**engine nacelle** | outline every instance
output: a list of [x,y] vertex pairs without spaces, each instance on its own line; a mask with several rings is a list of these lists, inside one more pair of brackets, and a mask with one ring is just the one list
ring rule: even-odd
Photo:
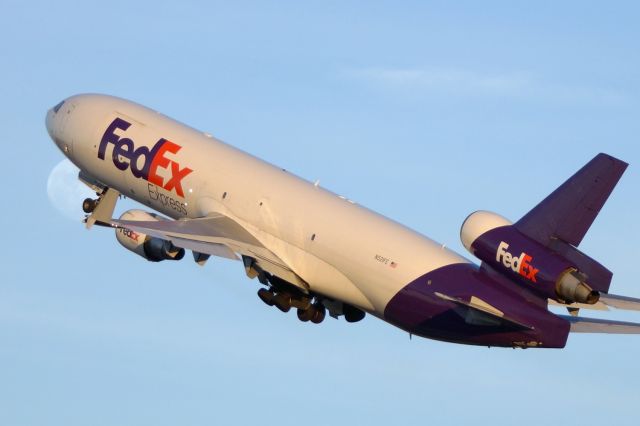
[[585,281],[584,276],[575,265],[564,257],[518,231],[508,220],[497,214],[485,211],[477,211],[466,218],[461,229],[461,240],[466,249],[475,256],[509,278],[523,283],[549,298],[568,303],[575,302],[593,304],[599,300],[599,293],[593,290]]
[[[169,241],[154,237],[125,228],[118,228],[116,231],[116,237],[119,243],[124,247],[129,250],[150,261],[157,262],[164,260],[179,260],[183,258],[186,250],[176,247]],[[128,210],[121,215],[120,220],[139,221],[157,221],[168,220],[161,216],[141,210]]]

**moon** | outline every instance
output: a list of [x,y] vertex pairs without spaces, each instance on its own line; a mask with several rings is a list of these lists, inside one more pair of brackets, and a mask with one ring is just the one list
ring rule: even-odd
[[84,199],[90,197],[95,199],[95,193],[88,187],[78,179],[79,170],[69,159],[64,159],[51,170],[47,183],[47,191],[48,197],[52,205],[64,216],[72,220],[77,221],[83,219],[84,213],[81,206]]

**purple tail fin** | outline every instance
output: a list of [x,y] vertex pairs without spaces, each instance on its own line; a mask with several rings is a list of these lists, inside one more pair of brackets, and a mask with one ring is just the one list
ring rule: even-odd
[[582,240],[625,170],[628,164],[609,155],[600,153],[513,225],[522,233],[557,252],[574,263],[584,273],[589,276],[591,283],[600,283],[594,289],[607,292],[613,274],[597,262],[576,249]]
[[515,226],[523,233],[543,244],[548,245],[551,239],[559,239],[576,247],[579,245],[589,228],[627,167],[627,163],[601,152],[517,222]]

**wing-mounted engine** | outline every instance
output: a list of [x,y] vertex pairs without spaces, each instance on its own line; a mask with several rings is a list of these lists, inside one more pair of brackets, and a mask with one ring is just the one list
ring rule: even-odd
[[[566,257],[522,233],[505,218],[497,214],[485,211],[479,211],[470,215],[464,222],[461,229],[461,240],[466,249],[479,259],[512,280],[522,283],[543,296],[550,299],[565,303],[578,303],[594,304],[599,300],[598,283],[589,282],[590,277],[581,270],[576,262],[572,262],[570,257]],[[584,257],[577,249],[572,248]]]
[[[183,258],[185,254],[185,249],[174,246],[170,241],[155,237],[150,236],[143,233],[134,231],[128,228],[120,227],[115,230],[116,237],[119,243],[124,247],[129,250],[150,261],[157,262],[164,260],[179,260]],[[141,210],[128,210],[121,215],[120,220],[156,222],[169,220],[164,217]]]

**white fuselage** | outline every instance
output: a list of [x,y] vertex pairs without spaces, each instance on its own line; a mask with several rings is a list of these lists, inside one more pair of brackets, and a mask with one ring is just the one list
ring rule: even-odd
[[[381,318],[388,301],[410,282],[432,270],[452,263],[469,263],[466,259],[406,227],[214,138],[145,107],[119,98],[101,95],[80,95],[68,98],[57,113],[50,111],[47,117],[47,127],[60,149],[81,169],[104,184],[149,207],[175,219],[201,217],[215,212],[230,216],[283,261],[317,293],[349,303]],[[148,153],[162,137],[181,148],[165,152],[154,167],[156,184],[134,175],[131,163],[137,160],[129,151],[121,151],[116,157],[123,170],[116,167],[113,156],[116,143],[103,144],[104,159],[99,158],[100,143],[109,126],[117,117],[131,124],[126,130],[115,129],[116,138],[130,138],[134,151],[146,146]],[[140,154],[136,167],[141,170],[146,157]],[[182,173],[184,177],[178,176],[170,185],[173,175]]]

